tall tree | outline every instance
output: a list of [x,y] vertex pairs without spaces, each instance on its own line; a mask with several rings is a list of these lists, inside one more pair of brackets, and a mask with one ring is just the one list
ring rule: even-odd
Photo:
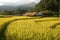
[[35,8],[37,11],[46,10],[58,11],[60,6],[59,6],[60,4],[60,0],[41,0],[35,7]]
[[48,10],[55,11],[57,14],[58,17],[58,13],[60,9],[60,0],[42,0],[35,6],[34,10],[35,8],[35,11],[41,11]]

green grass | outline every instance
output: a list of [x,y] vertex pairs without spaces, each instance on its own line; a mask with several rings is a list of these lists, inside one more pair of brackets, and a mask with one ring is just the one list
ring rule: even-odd
[[14,17],[12,15],[0,15],[0,18],[7,18]]

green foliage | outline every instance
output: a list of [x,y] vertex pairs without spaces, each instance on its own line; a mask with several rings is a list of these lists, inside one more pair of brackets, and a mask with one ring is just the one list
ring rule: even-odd
[[56,16],[57,13],[54,11],[48,11],[47,16],[51,16],[49,17],[53,16],[51,17]]
[[5,10],[2,12],[0,12],[0,15],[10,15],[12,13],[9,11]]
[[11,11],[5,10],[1,12],[0,11],[0,15],[23,15],[27,10],[15,9],[17,10],[13,10]]
[[59,0],[41,0],[36,6],[36,8],[35,6],[36,11],[47,10],[57,11],[56,12],[59,10],[60,6],[59,7],[60,3],[60,2],[57,1]]
[[[34,11],[38,11],[37,12],[48,10],[50,12],[47,14],[49,15],[47,16],[52,16],[57,15],[57,18],[59,16],[60,4],[60,0],[42,0],[35,6]],[[50,11],[49,10],[52,10]]]
[[22,15],[28,10],[25,10],[17,9],[13,11],[12,14],[15,15]]
[[17,9],[13,12],[19,14],[21,10],[22,9]]

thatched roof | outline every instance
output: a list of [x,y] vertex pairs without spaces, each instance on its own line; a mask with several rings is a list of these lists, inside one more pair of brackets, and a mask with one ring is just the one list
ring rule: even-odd
[[28,12],[23,15],[27,16],[33,16],[37,13],[35,12]]

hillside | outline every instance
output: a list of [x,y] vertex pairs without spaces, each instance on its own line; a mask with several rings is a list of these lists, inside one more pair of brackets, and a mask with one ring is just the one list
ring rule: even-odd
[[6,5],[0,6],[0,11],[7,10],[11,11],[12,10],[19,9],[17,8],[24,9],[31,9],[37,4],[33,2],[31,3],[25,4],[16,6],[14,5]]

